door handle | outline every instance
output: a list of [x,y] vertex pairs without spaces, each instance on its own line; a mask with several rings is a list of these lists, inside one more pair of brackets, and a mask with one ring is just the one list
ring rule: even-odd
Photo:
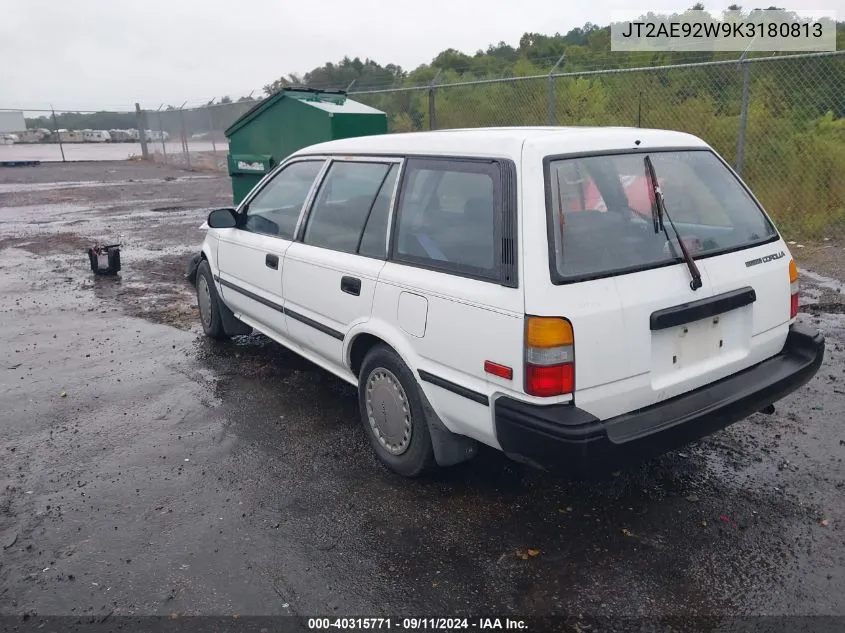
[[265,265],[271,269],[278,270],[279,256],[271,254],[266,254],[265,259]]
[[340,285],[342,291],[355,296],[359,296],[361,289],[361,279],[349,276],[343,276]]

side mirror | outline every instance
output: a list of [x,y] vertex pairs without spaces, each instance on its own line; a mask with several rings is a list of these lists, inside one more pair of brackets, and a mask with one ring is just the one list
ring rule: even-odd
[[237,225],[237,216],[235,210],[231,208],[221,208],[210,211],[207,221],[208,228],[235,228]]

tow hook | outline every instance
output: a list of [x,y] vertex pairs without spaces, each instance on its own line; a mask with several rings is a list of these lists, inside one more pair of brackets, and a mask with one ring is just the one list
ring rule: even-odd
[[770,415],[774,413],[775,409],[774,404],[770,404],[759,411],[760,413]]

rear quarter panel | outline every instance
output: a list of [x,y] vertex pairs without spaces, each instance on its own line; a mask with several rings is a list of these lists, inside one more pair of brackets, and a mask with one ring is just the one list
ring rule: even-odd
[[[407,350],[408,363],[437,414],[450,430],[471,437],[494,447],[498,447],[493,426],[492,406],[487,406],[419,378],[419,370],[427,372],[485,397],[490,405],[495,392],[520,390],[522,382],[523,301],[521,288],[509,288],[490,282],[480,281],[392,262],[387,262],[380,275],[373,306],[372,320],[381,324],[380,329],[399,340],[394,346]],[[404,291],[423,296],[428,304],[424,335],[417,336],[404,329],[400,321],[399,298]],[[513,368],[513,378],[508,380],[487,374],[484,370],[485,359]]]

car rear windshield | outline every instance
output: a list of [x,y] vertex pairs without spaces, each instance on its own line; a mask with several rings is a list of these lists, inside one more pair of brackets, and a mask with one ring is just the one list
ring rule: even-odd
[[626,273],[681,261],[681,252],[668,219],[657,223],[653,190],[644,163],[645,156],[650,156],[668,215],[674,222],[688,251],[695,258],[763,243],[776,237],[776,231],[762,211],[736,177],[713,152],[706,150],[681,150],[677,151],[641,152],[550,160],[546,183],[549,193],[548,217],[553,279],[559,283]]

